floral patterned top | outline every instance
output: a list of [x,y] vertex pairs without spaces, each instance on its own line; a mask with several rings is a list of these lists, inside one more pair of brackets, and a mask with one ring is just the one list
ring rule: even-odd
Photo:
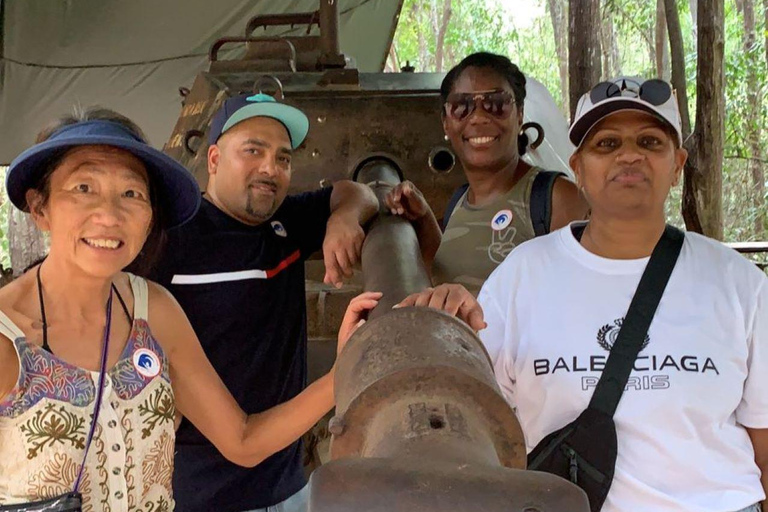
[[[147,320],[148,303],[146,280],[129,274],[134,300],[134,320],[130,336],[118,361],[106,376],[102,405],[79,491],[83,494],[83,512],[152,512],[171,511],[174,507],[171,488],[174,456],[174,399],[170,382],[168,362],[160,346],[151,334]],[[20,371],[16,386],[0,403],[0,504],[13,504],[52,497],[72,490],[82,461],[98,383],[98,374],[69,364],[37,345],[27,342],[21,330],[0,311],[0,332],[13,341],[20,362]]]

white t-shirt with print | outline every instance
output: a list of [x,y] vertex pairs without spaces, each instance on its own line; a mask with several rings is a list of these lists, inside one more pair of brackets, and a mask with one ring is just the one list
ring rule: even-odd
[[[615,476],[603,512],[732,512],[764,499],[752,444],[744,427],[768,428],[768,277],[747,260],[718,242],[687,232],[682,251],[664,294],[615,415],[618,443]],[[588,404],[648,259],[611,261],[586,251],[567,227],[521,245],[493,272],[478,295],[488,327],[479,333],[494,362],[496,378],[511,405],[516,408],[530,452],[543,437],[573,421]]]

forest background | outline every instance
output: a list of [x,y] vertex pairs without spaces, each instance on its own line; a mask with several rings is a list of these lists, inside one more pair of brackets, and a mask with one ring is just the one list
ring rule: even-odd
[[[701,181],[716,193],[697,195],[699,214],[705,213],[702,232],[728,242],[768,241],[768,184],[765,177],[768,160],[768,79],[768,0],[404,0],[385,70],[397,71],[409,64],[417,71],[445,72],[470,53],[483,50],[506,55],[527,75],[545,84],[568,120],[576,97],[569,89],[581,78],[580,86],[620,75],[671,78],[679,90],[685,84],[691,130],[696,131],[698,91],[705,91],[716,121],[701,116],[717,140],[698,143]],[[0,266],[10,269],[8,235],[10,205],[0,186]],[[668,203],[668,222],[691,228],[691,200],[687,200],[685,223],[682,211],[683,186],[675,188]],[[590,75],[568,72],[587,45]],[[718,49],[703,48],[704,62],[696,50],[703,38]],[[582,27],[569,39],[575,16],[580,16]],[[699,37],[698,31],[715,34],[714,40]],[[669,33],[681,35],[671,49]],[[722,117],[724,129],[710,129]],[[699,73],[698,66],[707,67],[704,73]],[[722,53],[722,67],[716,55]],[[0,174],[4,179],[5,169],[0,167]],[[707,60],[714,53],[714,63]]]
[[[482,50],[507,55],[525,74],[542,82],[549,90],[568,120],[572,104],[569,94],[569,51],[583,42],[569,40],[569,3],[592,17],[597,38],[596,66],[601,80],[621,75],[672,78],[672,62],[664,5],[676,7],[682,38],[684,72],[691,123],[695,125],[697,94],[697,21],[700,0],[542,0],[405,0],[387,65],[390,70],[398,70],[408,63],[418,71],[447,71],[469,53]],[[768,120],[766,72],[768,65],[768,0],[722,0],[708,3],[721,6],[722,11],[707,17],[706,23],[721,23],[724,45],[723,67],[724,71],[724,132],[722,140],[722,214],[717,221],[724,241],[768,241],[768,200],[765,171],[768,141],[765,135]],[[668,203],[668,221],[684,227],[681,211],[681,187],[677,187]]]

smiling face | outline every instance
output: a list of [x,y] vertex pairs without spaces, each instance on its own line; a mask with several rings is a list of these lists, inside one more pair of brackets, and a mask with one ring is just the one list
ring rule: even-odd
[[592,217],[601,216],[612,218],[634,219],[646,216],[663,216],[665,202],[671,187],[677,185],[687,156],[686,149],[677,148],[672,131],[664,122],[647,113],[633,110],[623,110],[610,115],[602,120],[588,133],[582,144],[571,157],[570,164],[592,209]]
[[209,148],[208,160],[209,182],[207,188],[207,195],[217,207],[235,219],[250,225],[258,225],[268,220],[275,212],[286,197],[290,183],[292,150],[290,137],[284,125],[275,119],[264,117],[255,117],[239,122],[224,133],[217,142]]
[[510,114],[503,119],[493,115],[478,107],[464,119],[458,120],[449,115],[443,115],[443,128],[451,143],[454,151],[465,169],[497,172],[519,158],[518,149],[518,137],[523,121],[523,109],[514,102],[514,92],[510,84],[499,74],[488,68],[468,67],[459,75],[454,84],[451,93],[482,93],[494,91],[505,92],[512,95],[513,101]]
[[109,146],[81,146],[68,151],[51,175],[47,195],[37,190],[27,191],[27,201],[34,219],[40,229],[50,232],[50,257],[63,259],[89,275],[109,277],[122,270],[134,260],[144,245],[152,222],[152,214],[147,171],[142,161],[127,151]]

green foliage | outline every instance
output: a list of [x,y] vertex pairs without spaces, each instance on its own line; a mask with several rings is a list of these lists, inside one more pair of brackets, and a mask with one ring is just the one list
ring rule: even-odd
[[[756,235],[755,220],[758,216],[768,217],[767,196],[757,208],[750,199],[755,188],[748,164],[750,158],[756,158],[761,162],[764,175],[768,177],[768,94],[768,71],[766,67],[765,44],[766,30],[763,3],[757,0],[743,0],[754,4],[756,24],[756,42],[748,52],[743,49],[743,23],[735,0],[725,0],[725,39],[726,119],[723,176],[723,211],[725,240],[742,241],[764,238],[764,234]],[[550,15],[546,10],[526,27],[518,27],[503,8],[502,0],[452,0],[452,14],[443,49],[445,56],[443,72],[469,53],[484,50],[507,55],[527,74],[542,82],[558,101],[562,97],[553,28]],[[655,60],[655,36],[656,2],[652,0],[601,0],[601,18],[612,21],[622,74],[650,77],[657,74]],[[442,13],[444,0],[405,0],[394,43],[401,66],[409,59],[419,71],[435,71],[436,21]],[[697,57],[693,23],[688,0],[677,0],[678,10],[684,42],[686,78],[691,122],[695,122]],[[680,211],[681,186],[672,191],[668,203],[668,219],[678,225],[684,225]],[[755,126],[761,130],[759,155],[752,155],[746,136]],[[747,77],[750,70],[756,74],[756,87],[759,99],[759,111],[750,97]],[[543,9],[547,0],[527,0]],[[565,7],[569,0],[554,0]],[[566,105],[560,105],[564,113],[568,110]]]
[[[7,232],[9,224],[9,213],[11,206],[6,193],[4,185],[0,191],[0,264],[2,268],[7,269],[11,267],[10,260],[9,240],[8,239]],[[2,179],[2,183],[5,183],[5,177],[7,170],[7,166],[0,166],[0,176]]]
[[[547,87],[557,102],[561,95],[558,61],[553,28],[549,16],[544,16],[534,20],[529,28],[514,31],[506,53],[512,61],[516,63],[525,74],[534,78]],[[559,105],[564,113],[568,111],[567,105]],[[535,40],[535,44],[530,43]]]
[[615,33],[621,35],[619,51],[623,74],[628,75],[649,76],[656,75],[654,51],[655,21],[655,1],[635,2],[631,3],[621,0],[604,0],[601,13],[602,19],[611,19],[614,24]]
[[[494,2],[452,0],[451,18],[445,33],[443,70],[448,70],[468,54],[482,50],[500,53],[507,53],[509,40],[512,36],[509,25],[499,4]],[[419,71],[434,71],[438,28],[442,20],[444,0],[405,0],[403,5],[396,35],[395,43],[401,66],[408,60]]]

